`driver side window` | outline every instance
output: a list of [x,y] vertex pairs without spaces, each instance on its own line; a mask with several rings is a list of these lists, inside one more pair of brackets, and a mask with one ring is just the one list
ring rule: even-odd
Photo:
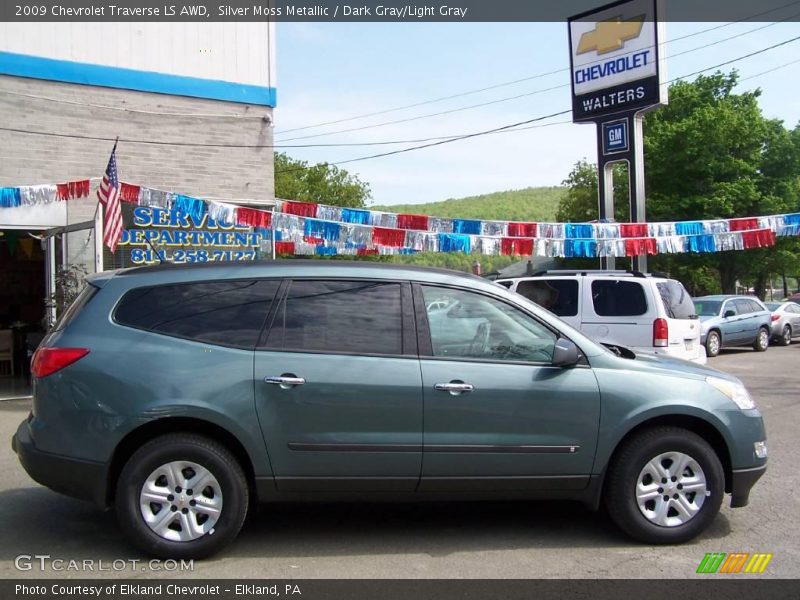
[[446,358],[468,358],[494,361],[527,362],[551,362],[557,336],[547,328],[521,311],[496,299],[467,291],[429,286],[422,286],[424,301],[427,313],[434,356]]

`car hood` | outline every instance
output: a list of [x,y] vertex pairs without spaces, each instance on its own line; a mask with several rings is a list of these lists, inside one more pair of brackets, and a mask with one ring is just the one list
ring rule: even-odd
[[616,357],[618,361],[624,361],[625,368],[641,371],[649,371],[655,373],[680,377],[696,378],[715,377],[739,383],[737,378],[727,373],[702,365],[692,362],[668,356],[643,353],[636,353],[635,358],[631,359]]

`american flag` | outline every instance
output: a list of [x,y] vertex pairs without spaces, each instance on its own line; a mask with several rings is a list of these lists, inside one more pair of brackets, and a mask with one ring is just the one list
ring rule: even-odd
[[116,141],[115,143],[104,176],[97,193],[100,202],[104,207],[104,236],[103,241],[113,254],[122,234],[122,219],[120,197],[120,185],[118,177],[115,153],[116,149]]

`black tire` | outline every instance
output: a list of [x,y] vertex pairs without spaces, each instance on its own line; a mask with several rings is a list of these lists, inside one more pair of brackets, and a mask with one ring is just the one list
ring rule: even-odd
[[787,346],[791,344],[792,334],[791,325],[786,324],[783,329],[781,335],[776,338],[777,344],[781,346]]
[[705,347],[706,345],[706,353],[708,357],[715,357],[719,355],[722,345],[721,340],[721,336],[717,330],[712,330],[707,333]]
[[[646,430],[625,441],[610,466],[604,489],[605,508],[614,522],[627,534],[638,541],[650,544],[677,544],[691,540],[707,528],[719,512],[723,497],[725,485],[723,466],[711,446],[695,433],[678,427],[658,427]],[[673,526],[659,525],[647,518],[637,502],[636,492],[640,475],[647,464],[660,455],[668,452],[679,452],[690,457],[698,464],[705,478],[708,494],[704,496],[699,510],[685,522]]]
[[760,327],[755,340],[753,343],[753,349],[758,352],[763,352],[767,350],[769,345],[770,333],[765,327]]
[[[117,482],[115,505],[118,520],[123,531],[130,541],[147,554],[159,558],[205,558],[217,552],[235,539],[241,528],[247,513],[249,496],[247,481],[241,466],[233,455],[222,445],[206,437],[188,433],[174,433],[153,439],[137,450],[126,463]],[[188,541],[171,541],[154,532],[145,521],[140,506],[140,496],[145,481],[160,467],[174,461],[189,461],[202,467],[212,474],[219,486],[221,493],[222,506],[214,526],[201,537]]]

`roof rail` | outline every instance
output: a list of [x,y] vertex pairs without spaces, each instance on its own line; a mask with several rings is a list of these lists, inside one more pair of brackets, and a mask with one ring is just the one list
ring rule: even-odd
[[642,278],[646,277],[650,274],[635,270],[615,270],[593,269],[569,269],[565,270],[543,270],[535,272],[532,276],[551,275],[579,275],[583,276],[595,274],[615,274],[619,275],[623,274],[627,274]]

